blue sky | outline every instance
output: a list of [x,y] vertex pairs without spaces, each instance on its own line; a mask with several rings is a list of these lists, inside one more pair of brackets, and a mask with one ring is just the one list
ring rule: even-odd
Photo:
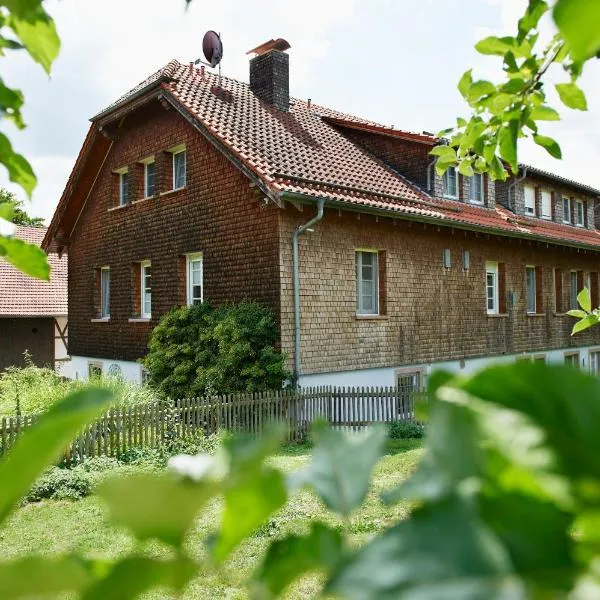
[[[284,37],[290,42],[291,92],[295,96],[406,129],[436,131],[452,124],[457,116],[468,112],[455,87],[464,70],[472,66],[480,76],[493,77],[501,70],[497,59],[478,56],[473,47],[477,40],[490,34],[512,32],[525,0],[253,0],[194,1],[186,12],[184,0],[49,0],[44,4],[54,17],[64,44],[50,78],[22,52],[0,60],[4,82],[25,92],[27,130],[18,133],[5,124],[17,150],[29,157],[40,180],[29,212],[50,219],[90,124],[87,119],[172,58],[187,62],[200,56],[203,32],[211,28],[221,32],[224,44],[223,74],[248,81],[248,50],[272,37]],[[600,84],[595,79],[592,64],[582,83],[592,109],[586,114],[560,109],[564,120],[544,129],[559,139],[563,148],[564,161],[556,161],[529,144],[522,145],[520,159],[599,187],[598,166],[600,159]],[[8,182],[4,171],[0,171],[0,185],[23,194]]]

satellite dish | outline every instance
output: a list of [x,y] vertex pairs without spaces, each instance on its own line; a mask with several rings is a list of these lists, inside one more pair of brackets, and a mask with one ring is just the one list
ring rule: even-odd
[[212,68],[216,67],[220,62],[223,56],[223,45],[220,36],[214,30],[208,30],[204,36],[202,46],[204,56],[211,67]]

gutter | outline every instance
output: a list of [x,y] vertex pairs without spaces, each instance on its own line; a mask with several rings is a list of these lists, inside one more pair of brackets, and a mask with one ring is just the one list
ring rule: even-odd
[[299,237],[307,231],[311,227],[321,220],[323,216],[325,200],[322,198],[317,199],[317,214],[305,224],[295,227],[292,239],[293,249],[293,280],[294,302],[294,340],[295,344],[294,361],[294,373],[296,385],[300,376],[301,360],[300,303],[300,287],[299,264]]

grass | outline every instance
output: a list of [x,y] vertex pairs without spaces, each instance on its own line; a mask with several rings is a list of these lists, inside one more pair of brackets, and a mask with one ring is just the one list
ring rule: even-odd
[[[330,513],[311,492],[302,492],[293,496],[286,506],[277,513],[237,550],[229,561],[218,571],[209,569],[190,584],[182,597],[188,600],[201,598],[220,599],[247,599],[244,584],[263,555],[271,540],[288,534],[305,532],[309,521],[322,520],[347,530],[354,545],[363,543],[380,530],[406,516],[411,505],[402,503],[386,508],[379,500],[380,492],[394,487],[413,471],[422,452],[419,440],[393,440],[388,443],[387,454],[376,467],[369,496],[363,506],[346,522]],[[91,496],[80,501],[46,501],[21,507],[0,531],[0,555],[4,560],[21,557],[29,553],[54,554],[74,551],[91,558],[117,558],[133,550],[135,542],[126,530],[109,526],[105,508],[97,497]],[[190,533],[188,541],[190,552],[199,559],[206,557],[202,541],[214,530],[220,508],[219,502],[214,502],[199,516],[194,531]],[[288,473],[307,465],[311,450],[298,446],[284,449],[270,461],[275,465]],[[312,574],[298,581],[287,593],[285,598],[296,599],[313,597],[320,588],[320,576]],[[170,551],[158,543],[148,543],[145,550],[153,554],[165,555]],[[155,600],[173,597],[168,592],[157,590],[143,597],[147,600]],[[124,466],[117,469],[124,474],[139,467]]]

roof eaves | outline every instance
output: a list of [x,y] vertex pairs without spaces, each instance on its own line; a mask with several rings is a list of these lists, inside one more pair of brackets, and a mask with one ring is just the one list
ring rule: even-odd
[[[563,240],[540,235],[502,229],[489,226],[471,224],[463,221],[457,221],[425,215],[420,215],[399,210],[356,205],[344,201],[325,198],[325,206],[338,209],[375,215],[436,225],[451,228],[506,237],[535,241],[551,245],[600,252],[600,246]],[[317,194],[313,195],[308,195],[297,192],[285,192],[281,194],[282,199],[292,199],[300,203],[312,204],[318,199],[323,197]]]
[[591,186],[557,175],[553,173],[524,163],[519,163],[519,171],[524,171],[528,174],[536,175],[582,190],[596,196],[600,196],[600,190],[596,189]]

